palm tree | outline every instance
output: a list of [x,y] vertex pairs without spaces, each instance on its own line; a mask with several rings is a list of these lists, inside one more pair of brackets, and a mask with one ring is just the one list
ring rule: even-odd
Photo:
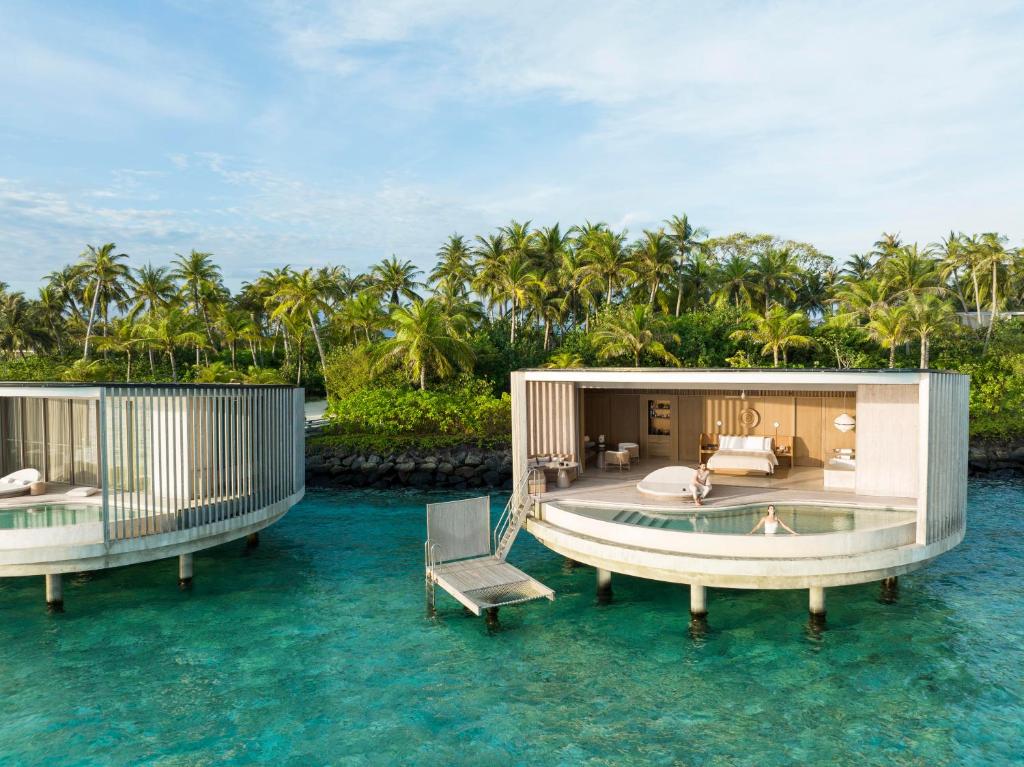
[[471,287],[481,296],[485,298],[489,314],[498,303],[494,293],[496,272],[506,260],[508,252],[503,234],[499,233],[483,237],[477,236],[473,251],[475,274]]
[[675,316],[680,316],[683,294],[683,287],[682,272],[688,261],[690,255],[708,235],[708,231],[703,227],[694,228],[689,222],[687,214],[671,216],[672,217],[664,222],[668,228],[670,238],[676,250],[677,258],[676,268],[679,275],[675,312]]
[[[965,274],[970,280],[973,291],[974,303],[978,325],[982,324],[979,270],[979,249],[976,242],[968,238],[962,233],[950,231],[949,235],[933,247],[941,253],[942,271],[943,278],[951,278],[958,283],[960,274]],[[965,311],[969,308],[965,306]]]
[[372,278],[377,288],[384,294],[389,296],[389,303],[393,306],[398,306],[401,296],[411,301],[417,300],[419,296],[415,289],[421,285],[415,278],[422,273],[411,260],[400,261],[393,254],[389,259],[385,259],[373,267],[371,272]]
[[915,243],[900,248],[892,253],[881,268],[883,276],[891,290],[896,294],[903,297],[941,291],[939,262],[933,257],[929,248],[921,251]]
[[519,312],[531,301],[534,295],[545,289],[545,285],[534,270],[531,260],[520,252],[510,251],[508,255],[494,268],[490,276],[491,282],[491,293],[498,301],[510,303],[510,343],[515,343]]
[[336,321],[340,322],[343,326],[354,331],[362,332],[367,343],[373,341],[373,336],[384,327],[388,316],[381,306],[377,298],[372,292],[364,290],[354,297],[345,302],[336,316]]
[[990,306],[990,315],[987,333],[987,337],[991,336],[992,328],[997,315],[1000,302],[998,288],[999,274],[1012,262],[1015,252],[1004,248],[1007,238],[994,232],[981,234],[980,245],[980,268],[990,271],[991,275]]
[[908,328],[911,333],[917,336],[920,341],[920,369],[924,370],[928,369],[929,361],[929,350],[931,338],[938,334],[950,330],[956,323],[955,316],[949,304],[933,294],[926,294],[914,297],[907,303],[908,319]]
[[877,308],[872,312],[870,321],[866,325],[867,333],[884,349],[889,349],[888,368],[895,368],[895,354],[896,348],[907,340],[909,330],[908,326],[909,318],[908,311],[905,306],[882,306]]
[[36,319],[33,304],[27,300],[22,293],[0,291],[0,348],[4,348],[11,357],[16,353],[24,360],[26,350],[42,350],[49,342],[49,335]]
[[298,315],[308,319],[316,343],[322,370],[326,367],[325,355],[318,327],[318,317],[321,312],[325,313],[330,309],[324,294],[323,285],[315,276],[312,269],[306,269],[298,273],[292,273],[289,279],[283,282],[272,298],[278,304],[270,316],[277,318],[289,315]]
[[64,356],[64,345],[63,340],[66,323],[63,314],[67,304],[59,289],[52,284],[46,284],[39,289],[35,304],[39,313],[46,325],[48,331],[56,345],[58,354]]
[[175,297],[178,292],[178,288],[167,267],[155,267],[148,263],[136,270],[128,279],[131,290],[130,303],[128,307],[128,317],[134,320],[141,313],[149,312],[167,306]]
[[585,366],[585,362],[582,356],[576,352],[562,351],[551,355],[542,367],[547,368],[565,369],[574,368],[581,368]]
[[475,357],[469,344],[450,335],[439,304],[434,299],[414,300],[409,306],[398,306],[392,311],[391,320],[395,333],[394,337],[383,342],[379,350],[378,366],[398,362],[407,369],[413,379],[418,381],[421,390],[426,390],[428,377],[432,374],[442,378],[447,377],[457,369],[470,370]]
[[[237,370],[236,350],[238,342],[250,336],[250,330],[254,324],[251,318],[245,311],[231,308],[226,308],[217,315],[216,326],[223,341],[228,345],[230,354],[232,370]],[[255,364],[255,352],[253,356]]]
[[142,338],[146,342],[154,345],[167,355],[171,365],[173,382],[178,381],[175,351],[182,346],[202,347],[205,339],[198,319],[174,307],[168,307],[150,314],[143,326]]
[[111,333],[103,338],[99,339],[98,346],[103,349],[126,355],[127,360],[126,373],[126,382],[131,382],[131,376],[133,353],[138,347],[146,343],[146,333],[141,325],[128,318],[115,320],[112,324]]
[[852,254],[847,260],[845,265],[840,273],[842,278],[847,281],[857,282],[866,280],[872,277],[875,271],[875,264],[870,254]]
[[797,296],[793,286],[799,281],[800,269],[795,258],[789,250],[771,248],[759,254],[754,263],[754,278],[759,285],[759,290],[764,301],[766,314],[773,301],[783,303],[779,298],[792,300]]
[[679,344],[679,336],[666,330],[664,321],[654,315],[648,305],[622,305],[605,311],[591,336],[600,358],[611,359],[628,355],[632,357],[634,366],[639,367],[642,357],[653,357],[673,365],[680,365],[679,360],[664,346],[668,340]]
[[[222,297],[221,270],[213,261],[213,254],[192,250],[187,257],[177,253],[170,276],[182,282],[181,290],[195,317],[203,322],[207,340],[212,346],[213,336],[208,309],[210,303]],[[196,344],[196,363],[198,364],[201,344]]]
[[450,295],[464,295],[467,287],[474,275],[471,258],[471,252],[462,235],[453,233],[437,252],[437,262],[429,277],[430,282],[437,289]]
[[732,303],[738,308],[745,307],[749,308],[753,306],[753,297],[758,288],[755,271],[752,262],[747,258],[738,254],[733,254],[725,261],[720,266],[715,277],[717,288],[711,298],[720,306]]
[[[648,285],[648,304],[653,308],[658,290],[664,280],[682,271],[675,262],[676,252],[668,235],[662,230],[654,231],[645,230],[641,239],[634,245],[632,262],[635,274]],[[680,304],[682,293],[682,278],[678,279],[679,293],[677,299],[677,308]]]
[[754,327],[734,331],[731,335],[732,340],[749,340],[761,345],[761,354],[772,353],[774,367],[779,367],[780,353],[784,362],[788,362],[786,355],[788,348],[805,347],[811,346],[812,340],[807,334],[808,323],[806,315],[801,311],[790,312],[778,304],[773,304],[764,315],[754,312],[747,313],[747,321]]
[[605,305],[611,307],[613,294],[616,289],[635,278],[628,252],[624,247],[625,235],[605,230],[598,230],[587,236],[581,243],[581,254],[583,262],[581,273],[584,283],[595,282],[601,285],[605,292]]
[[88,361],[90,340],[97,315],[97,306],[106,305],[111,300],[121,300],[124,296],[123,285],[129,274],[128,266],[120,262],[129,257],[122,253],[114,253],[116,243],[107,243],[97,248],[88,244],[82,255],[77,270],[85,285],[85,293],[91,299],[82,358]]
[[850,282],[837,293],[835,299],[846,309],[841,314],[854,318],[863,319],[870,319],[876,311],[889,305],[893,298],[889,285],[880,279],[875,278],[862,281]]

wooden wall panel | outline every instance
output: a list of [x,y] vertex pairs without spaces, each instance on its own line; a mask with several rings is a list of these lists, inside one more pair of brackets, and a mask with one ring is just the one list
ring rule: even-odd
[[609,426],[606,435],[609,444],[614,446],[619,442],[628,441],[640,443],[641,408],[641,395],[612,395],[610,399]]
[[699,396],[678,396],[677,419],[678,427],[678,456],[681,461],[696,462],[699,458],[699,436],[703,430],[704,398]]
[[918,389],[917,385],[862,385],[857,387],[857,427],[854,433],[857,457],[856,490],[857,494],[905,497],[916,497],[918,493],[918,425],[919,421]]
[[822,398],[798,398],[795,404],[796,416],[796,433],[794,441],[794,461],[795,465],[818,467],[823,466],[823,437]]

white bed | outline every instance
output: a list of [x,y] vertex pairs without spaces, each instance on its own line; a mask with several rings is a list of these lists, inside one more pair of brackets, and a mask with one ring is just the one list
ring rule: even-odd
[[707,462],[708,468],[716,472],[759,472],[769,475],[773,474],[779,463],[774,451],[773,437],[756,436],[720,435],[717,450]]

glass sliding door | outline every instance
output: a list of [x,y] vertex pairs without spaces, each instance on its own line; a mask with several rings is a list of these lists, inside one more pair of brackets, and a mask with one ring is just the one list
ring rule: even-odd
[[0,463],[2,463],[2,476],[23,468],[22,443],[23,431],[22,398],[0,398],[0,428],[2,432],[0,443]]

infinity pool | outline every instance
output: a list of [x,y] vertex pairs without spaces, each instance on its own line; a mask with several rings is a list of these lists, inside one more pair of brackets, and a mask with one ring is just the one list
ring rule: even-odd
[[[592,518],[637,526],[689,532],[728,535],[741,535],[750,533],[767,511],[764,504],[722,510],[700,508],[684,512],[675,511],[662,513],[649,509],[620,509],[592,505],[558,502],[560,508]],[[917,514],[912,511],[887,509],[874,509],[776,504],[777,517],[800,535],[805,535],[866,530],[914,521]],[[787,535],[787,531],[780,525],[776,534]],[[763,528],[757,532],[763,535]]]
[[41,528],[101,522],[102,518],[102,508],[98,505],[72,504],[39,504],[11,509],[0,509],[0,530]]
[[557,591],[557,600],[501,610],[502,628],[493,634],[445,596],[436,621],[425,618],[423,587],[424,495],[312,492],[247,554],[241,541],[196,554],[193,592],[176,590],[177,562],[170,560],[65,578],[65,614],[45,614],[41,578],[0,579],[0,763],[20,766],[223,765],[689,765],[773,767],[792,764],[954,766],[1020,764],[1024,713],[1024,482],[971,482],[965,543],[922,570],[901,578],[898,602],[883,605],[877,583],[830,589],[827,630],[808,627],[806,591],[708,590],[708,631],[690,633],[686,587],[616,575],[612,604],[597,606],[592,568],[564,569],[563,560],[523,534],[509,559]]

